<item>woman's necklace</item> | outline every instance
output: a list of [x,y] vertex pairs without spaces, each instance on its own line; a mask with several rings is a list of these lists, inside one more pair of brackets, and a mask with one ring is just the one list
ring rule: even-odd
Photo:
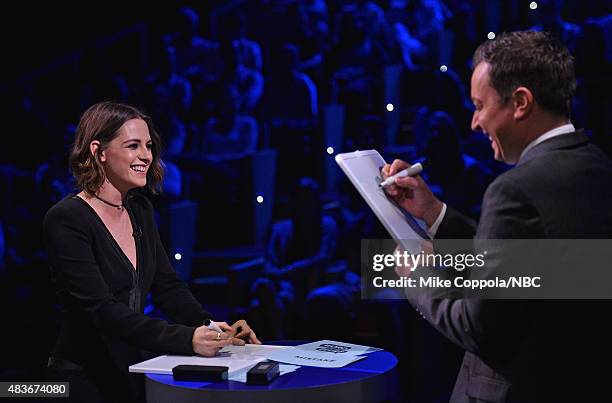
[[119,204],[115,204],[103,199],[97,195],[96,194],[92,195],[97,199],[104,203],[117,209],[121,211],[122,210],[124,209],[124,205],[123,203]]

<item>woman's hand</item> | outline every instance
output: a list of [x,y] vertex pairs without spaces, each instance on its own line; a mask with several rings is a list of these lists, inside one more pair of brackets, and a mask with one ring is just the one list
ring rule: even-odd
[[231,327],[232,331],[234,335],[235,345],[244,345],[246,338],[246,342],[254,344],[262,344],[260,340],[257,337],[255,333],[246,322],[246,321],[242,319],[235,322]]
[[[197,328],[194,332],[192,339],[192,345],[195,353],[203,356],[210,357],[214,357],[222,347],[232,344],[231,333],[220,333],[216,331],[208,329],[209,328],[203,325]],[[220,324],[225,324],[225,326],[230,327],[224,322],[220,323],[216,323],[223,329]]]

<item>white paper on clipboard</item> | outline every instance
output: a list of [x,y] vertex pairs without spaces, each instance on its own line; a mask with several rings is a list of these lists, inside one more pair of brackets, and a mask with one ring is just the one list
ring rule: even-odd
[[425,222],[416,219],[402,209],[391,199],[387,196],[383,189],[378,186],[381,181],[381,169],[386,163],[380,154],[375,150],[365,150],[348,153],[337,154],[335,160],[346,175],[362,196],[394,240],[410,253],[419,253],[421,249],[421,240],[430,239],[425,229]]

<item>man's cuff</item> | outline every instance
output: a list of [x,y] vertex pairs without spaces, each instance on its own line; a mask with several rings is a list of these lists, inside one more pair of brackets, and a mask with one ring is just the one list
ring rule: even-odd
[[432,225],[432,226],[427,229],[427,232],[429,236],[433,239],[434,238],[441,223],[444,218],[447,208],[447,207],[446,203],[443,203],[443,206],[437,218]]

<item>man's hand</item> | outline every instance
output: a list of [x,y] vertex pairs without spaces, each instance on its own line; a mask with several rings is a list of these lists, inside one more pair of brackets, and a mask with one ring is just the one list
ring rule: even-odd
[[[421,219],[426,223],[428,227],[432,226],[443,208],[443,204],[431,191],[420,175],[413,177],[409,176],[395,179],[395,184],[385,187],[385,192],[391,197],[403,208],[414,217]],[[411,165],[401,160],[395,159],[391,165],[387,164],[384,166],[381,172],[383,180],[410,166]]]
[[[414,260],[410,259],[406,265],[395,265],[395,273],[400,277],[404,277],[408,278],[412,273],[421,266],[414,266]],[[421,252],[423,252],[423,256],[427,256],[434,253],[433,244],[430,240],[423,240],[421,243]],[[404,249],[399,245],[395,248],[394,254],[398,252],[403,255]]]
[[220,333],[214,330],[208,329],[205,325],[196,328],[192,337],[192,344],[194,352],[197,354],[208,357],[212,357],[216,355],[219,350],[223,347],[231,344],[230,333]]

